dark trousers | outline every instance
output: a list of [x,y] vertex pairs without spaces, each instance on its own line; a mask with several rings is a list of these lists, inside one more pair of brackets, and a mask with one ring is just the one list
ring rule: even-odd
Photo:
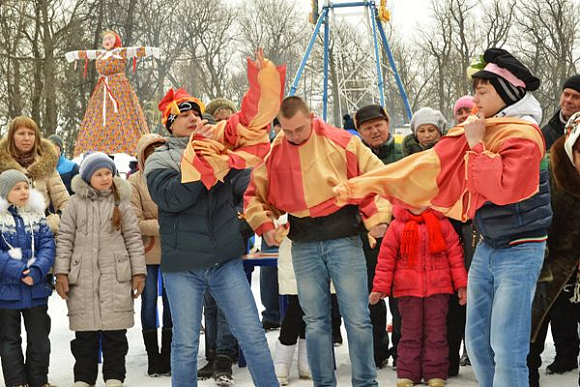
[[397,298],[390,296],[388,300],[389,307],[392,317],[392,332],[391,337],[392,345],[390,349],[390,353],[394,360],[396,360],[398,356],[398,345],[400,341],[402,334],[402,319],[401,314],[399,310],[399,303]]
[[[48,383],[48,375],[50,351],[49,335],[51,327],[51,320],[47,313],[47,305],[20,310],[6,309],[0,309],[0,354],[4,381],[7,386],[26,385],[33,387],[38,387]],[[22,315],[27,335],[26,360],[24,358],[22,351],[21,324],[21,315]]]
[[447,338],[449,349],[449,376],[455,376],[459,373],[461,344],[465,334],[466,314],[466,306],[459,305],[458,295],[455,293],[450,296],[449,307],[447,319]]
[[117,330],[113,331],[79,331],[75,332],[75,338],[71,342],[71,349],[72,353],[75,358],[75,364],[73,369],[75,382],[80,381],[93,385],[96,383],[98,372],[99,341],[102,341],[103,366],[102,370],[104,380],[116,379],[124,382],[126,374],[125,360],[128,350],[128,343],[126,335],[127,330]]
[[[539,329],[535,342],[530,344],[530,351],[527,360],[528,368],[533,369],[539,369],[542,363],[541,356],[543,352],[549,324],[550,324],[556,350],[556,360],[566,362],[576,363],[579,352],[578,333],[577,329],[580,322],[580,304],[570,302],[571,292],[562,291],[559,295],[544,319]],[[576,276],[574,275],[569,284],[575,282]]]
[[231,331],[226,320],[224,313],[219,309],[215,300],[211,295],[210,291],[206,290],[204,294],[205,337],[206,360],[210,361],[214,359],[216,355],[226,355],[233,359],[238,357],[238,344],[237,340]]
[[[390,297],[389,304],[393,318],[393,348],[389,350],[389,337],[386,331],[387,325],[387,318],[386,320],[387,308],[386,303],[383,299],[374,305],[369,305],[370,316],[373,329],[373,337],[374,359],[377,366],[382,365],[383,361],[391,355],[396,359],[397,353],[396,346],[400,338],[400,315],[397,308],[396,299]],[[383,239],[378,239],[374,249],[371,248],[368,242],[368,234],[363,232],[360,236],[363,243],[363,249],[365,256],[367,267],[369,293],[372,291],[373,284],[380,246]]]
[[435,378],[447,379],[449,363],[446,335],[446,325],[449,302],[449,294],[437,294],[425,298],[413,297],[399,297],[398,304],[402,319],[402,336],[398,346],[397,373],[398,378],[407,378],[418,384],[423,377],[425,381]]
[[288,302],[288,306],[283,320],[281,326],[279,338],[280,343],[287,346],[296,344],[299,337],[305,339],[305,330],[306,326],[303,319],[304,313],[299,303],[298,296],[296,295],[287,295]]
[[[147,265],[147,273],[144,290],[141,296],[141,322],[143,330],[156,330],[158,327],[158,303],[159,289],[158,291],[160,265],[150,264],[152,265]],[[170,308],[165,289],[161,281],[162,289],[162,300],[163,310],[160,323],[164,329],[165,328],[171,329],[172,327]]]
[[[260,296],[262,304],[265,308],[262,312],[262,321],[266,321],[273,324],[280,325],[279,295],[278,284],[278,268],[274,267],[262,266],[260,269]],[[261,251],[265,253],[277,253],[279,248],[268,246],[263,239],[262,242]]]

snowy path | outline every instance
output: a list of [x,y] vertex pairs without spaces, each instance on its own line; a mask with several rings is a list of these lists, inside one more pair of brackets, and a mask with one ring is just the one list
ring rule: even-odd
[[[50,299],[49,310],[52,320],[51,344],[52,348],[49,381],[57,386],[63,387],[72,385],[72,369],[74,361],[70,351],[70,341],[73,337],[73,333],[68,329],[68,320],[66,316],[66,304],[55,293]],[[130,348],[127,358],[127,377],[125,385],[129,387],[153,387],[170,386],[170,377],[151,378],[146,375],[146,367],[147,361],[142,341],[139,318],[136,313],[136,326],[128,332]],[[350,386],[350,363],[348,357],[348,349],[346,343],[346,335],[343,327],[343,335],[346,344],[336,348],[338,386]],[[575,371],[564,375],[545,375],[542,368],[541,373],[541,382],[543,387],[571,387],[577,385],[578,375]],[[448,387],[466,387],[477,386],[471,367],[461,367],[459,376],[448,380]],[[388,366],[378,372],[379,384],[383,386],[395,386],[396,372]],[[234,378],[237,386],[250,387],[252,383],[248,370],[234,367]],[[299,380],[295,365],[292,366],[290,386],[299,387],[313,386],[311,381]],[[548,337],[543,358],[545,366],[552,361],[554,356],[554,349],[551,336]],[[267,338],[272,352],[280,331],[272,331],[267,333]],[[254,274],[252,290],[259,302],[258,270]],[[202,336],[198,361],[199,365],[205,364]],[[215,386],[213,380],[199,381],[199,387]],[[100,379],[96,386],[103,386],[104,382]],[[137,312],[141,302],[137,302]],[[3,385],[3,377],[0,381]],[[262,305],[258,303],[259,309]]]

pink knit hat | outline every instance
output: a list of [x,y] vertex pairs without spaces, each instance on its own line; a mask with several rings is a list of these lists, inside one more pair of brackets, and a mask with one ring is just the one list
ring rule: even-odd
[[453,110],[454,115],[457,114],[458,109],[467,108],[471,109],[474,105],[473,98],[472,96],[467,95],[458,99],[455,103]]

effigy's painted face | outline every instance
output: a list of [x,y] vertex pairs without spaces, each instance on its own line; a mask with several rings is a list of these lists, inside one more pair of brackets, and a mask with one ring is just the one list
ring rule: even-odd
[[106,50],[110,50],[114,48],[114,46],[116,38],[113,34],[109,33],[108,33],[103,36],[103,40],[102,45]]

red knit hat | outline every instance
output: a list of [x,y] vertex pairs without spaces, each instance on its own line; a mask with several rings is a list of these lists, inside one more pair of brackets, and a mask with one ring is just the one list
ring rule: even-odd
[[176,91],[171,87],[169,90],[160,102],[159,101],[158,107],[162,114],[162,121],[167,130],[171,132],[170,128],[172,123],[178,115],[189,110],[194,110],[198,112],[200,117],[205,110],[205,105],[197,98],[190,96],[185,90],[181,88]]

